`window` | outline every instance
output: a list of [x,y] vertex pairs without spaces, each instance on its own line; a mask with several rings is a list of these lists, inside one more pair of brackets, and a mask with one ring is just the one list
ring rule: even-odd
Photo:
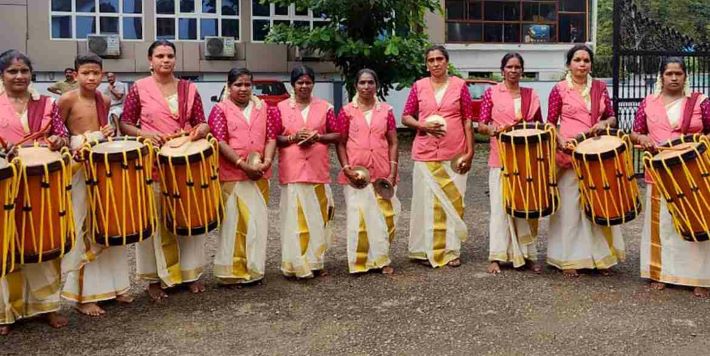
[[446,16],[446,38],[448,43],[468,43],[472,42],[491,43],[527,43],[586,42],[588,34],[589,0],[447,0],[445,4]]
[[207,36],[215,36],[232,37],[236,40],[240,40],[240,15],[239,0],[156,0],[156,13],[155,17],[156,29],[156,39],[179,40],[191,41],[202,40]]
[[50,0],[50,39],[85,39],[90,34],[119,34],[123,40],[143,40],[143,0]]
[[283,6],[272,4],[263,4],[258,0],[252,0],[252,42],[261,42],[265,40],[271,26],[282,24],[311,29],[319,27],[328,20],[323,15],[315,14],[309,9],[298,8],[293,5],[287,6]]

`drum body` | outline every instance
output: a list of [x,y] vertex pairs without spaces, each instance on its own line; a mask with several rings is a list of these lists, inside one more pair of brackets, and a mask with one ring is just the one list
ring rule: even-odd
[[559,205],[559,191],[557,185],[557,175],[554,155],[556,144],[556,134],[553,126],[539,123],[524,123],[515,126],[509,131],[501,133],[498,138],[499,149],[502,166],[501,180],[504,204],[507,213],[512,216],[527,219],[537,219],[551,214],[556,211]]
[[[218,151],[217,142],[213,139],[205,139],[184,142],[183,137],[178,137],[164,144],[158,154],[159,177],[162,194],[161,201],[163,223],[167,229],[178,235],[188,236],[207,233],[219,226],[222,211],[221,202],[221,190],[218,178]],[[170,144],[175,140],[180,140],[184,143],[177,146]]]
[[635,178],[631,155],[631,145],[629,137],[620,131],[610,131],[606,134],[588,138],[584,137],[578,144],[574,141],[575,147],[572,162],[579,181],[580,197],[580,203],[589,219],[599,225],[610,226],[626,223],[637,217],[641,209],[638,186]]
[[18,240],[16,250],[21,263],[37,263],[61,257],[72,248],[74,236],[74,227],[71,200],[71,156],[66,148],[60,152],[52,151],[45,147],[35,146],[33,147],[19,147],[17,156],[20,164],[20,180],[16,204],[16,221]]
[[649,153],[644,155],[644,163],[653,180],[666,200],[668,208],[673,219],[676,230],[687,241],[705,241],[709,239],[710,233],[710,153],[708,149],[710,142],[707,137],[690,136],[667,143],[659,153],[652,157]]
[[88,224],[91,238],[95,243],[110,246],[132,244],[152,236],[157,226],[154,192],[151,185],[152,181],[153,154],[152,147],[132,138],[125,137],[120,139],[99,142],[89,147],[85,165],[89,203]]
[[16,165],[8,163],[6,159],[0,157],[0,198],[4,207],[0,216],[0,278],[13,270],[14,264],[16,227],[15,222],[15,201],[17,194],[18,184],[18,173]]

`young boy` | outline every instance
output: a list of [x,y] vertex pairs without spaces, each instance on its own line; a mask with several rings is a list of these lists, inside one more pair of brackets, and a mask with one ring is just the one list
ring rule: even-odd
[[[99,316],[106,313],[97,302],[113,299],[128,304],[133,300],[128,294],[130,286],[129,271],[127,259],[127,250],[125,246],[107,246],[92,243],[85,234],[87,229],[84,223],[88,213],[87,208],[87,193],[84,168],[74,174],[72,185],[72,200],[77,237],[77,242],[70,253],[63,261],[62,267],[68,274],[62,295],[65,299],[76,302],[76,309],[81,313],[92,316]],[[94,54],[79,55],[75,61],[76,78],[80,88],[62,94],[58,103],[60,113],[70,133],[70,146],[73,151],[81,148],[86,140],[97,140],[114,135],[114,130],[108,122],[108,111],[111,99],[96,90],[103,78],[102,67],[102,59]]]

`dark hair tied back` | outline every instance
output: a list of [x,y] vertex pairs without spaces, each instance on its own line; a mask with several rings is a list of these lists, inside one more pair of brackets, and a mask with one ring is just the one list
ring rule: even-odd
[[370,74],[373,78],[377,87],[379,87],[379,79],[375,71],[371,69],[367,68],[362,68],[364,69],[360,69],[356,74],[355,79],[356,86],[360,80],[361,76],[365,74]]
[[233,68],[228,72],[227,79],[227,84],[230,86],[242,76],[248,76],[248,77],[251,83],[253,80],[253,76],[252,72],[245,68]]
[[684,61],[681,57],[677,57],[671,56],[673,57],[666,57],[662,58],[659,72],[661,76],[664,74],[669,64],[679,64],[683,72],[687,75],[687,70],[686,65]]
[[154,51],[157,47],[162,46],[167,46],[173,49],[173,52],[176,53],[176,49],[175,44],[167,40],[162,39],[154,41],[149,47],[148,50],[148,57],[152,57]]
[[590,61],[593,65],[594,61],[594,55],[592,50],[587,45],[583,44],[578,44],[574,46],[569,50],[568,51],[566,55],[566,64],[568,67],[571,63],[575,53],[581,50],[587,52],[590,58]]
[[425,52],[425,59],[429,54],[434,51],[438,51],[442,53],[444,56],[447,62],[449,61],[449,54],[445,47],[441,45],[431,45]]
[[33,70],[31,60],[23,53],[15,49],[10,49],[0,54],[0,72],[4,72],[12,63],[15,60],[21,61],[25,63],[29,68],[31,73]]
[[290,80],[291,86],[295,86],[296,81],[302,76],[306,76],[310,77],[311,80],[315,82],[315,74],[312,68],[309,67],[305,65],[301,65],[296,67],[291,71]]
[[506,54],[502,57],[501,64],[501,68],[500,66],[501,71],[503,71],[509,60],[513,58],[517,58],[519,61],[522,69],[524,70],[524,62],[523,58],[519,53],[515,52],[510,52]]

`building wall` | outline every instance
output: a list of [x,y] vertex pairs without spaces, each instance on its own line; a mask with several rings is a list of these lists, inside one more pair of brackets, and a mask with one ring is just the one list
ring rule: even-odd
[[[39,80],[51,80],[66,67],[71,66],[76,55],[88,52],[86,40],[50,39],[50,0],[0,0],[0,48],[15,48],[26,52],[33,60]],[[251,0],[240,0],[240,13],[241,40],[236,44],[237,54],[233,60],[207,59],[203,54],[204,48],[202,42],[188,41],[175,41],[177,52],[177,72],[199,75],[212,73],[221,74],[236,66],[246,66],[257,73],[276,74],[285,72],[297,64],[294,58],[294,51],[283,45],[251,43]],[[143,41],[121,41],[121,54],[119,58],[104,59],[104,65],[107,70],[123,73],[135,73],[139,76],[148,73],[147,49],[155,37],[155,1],[143,0]],[[329,63],[313,63],[320,73],[335,74],[335,67]]]

